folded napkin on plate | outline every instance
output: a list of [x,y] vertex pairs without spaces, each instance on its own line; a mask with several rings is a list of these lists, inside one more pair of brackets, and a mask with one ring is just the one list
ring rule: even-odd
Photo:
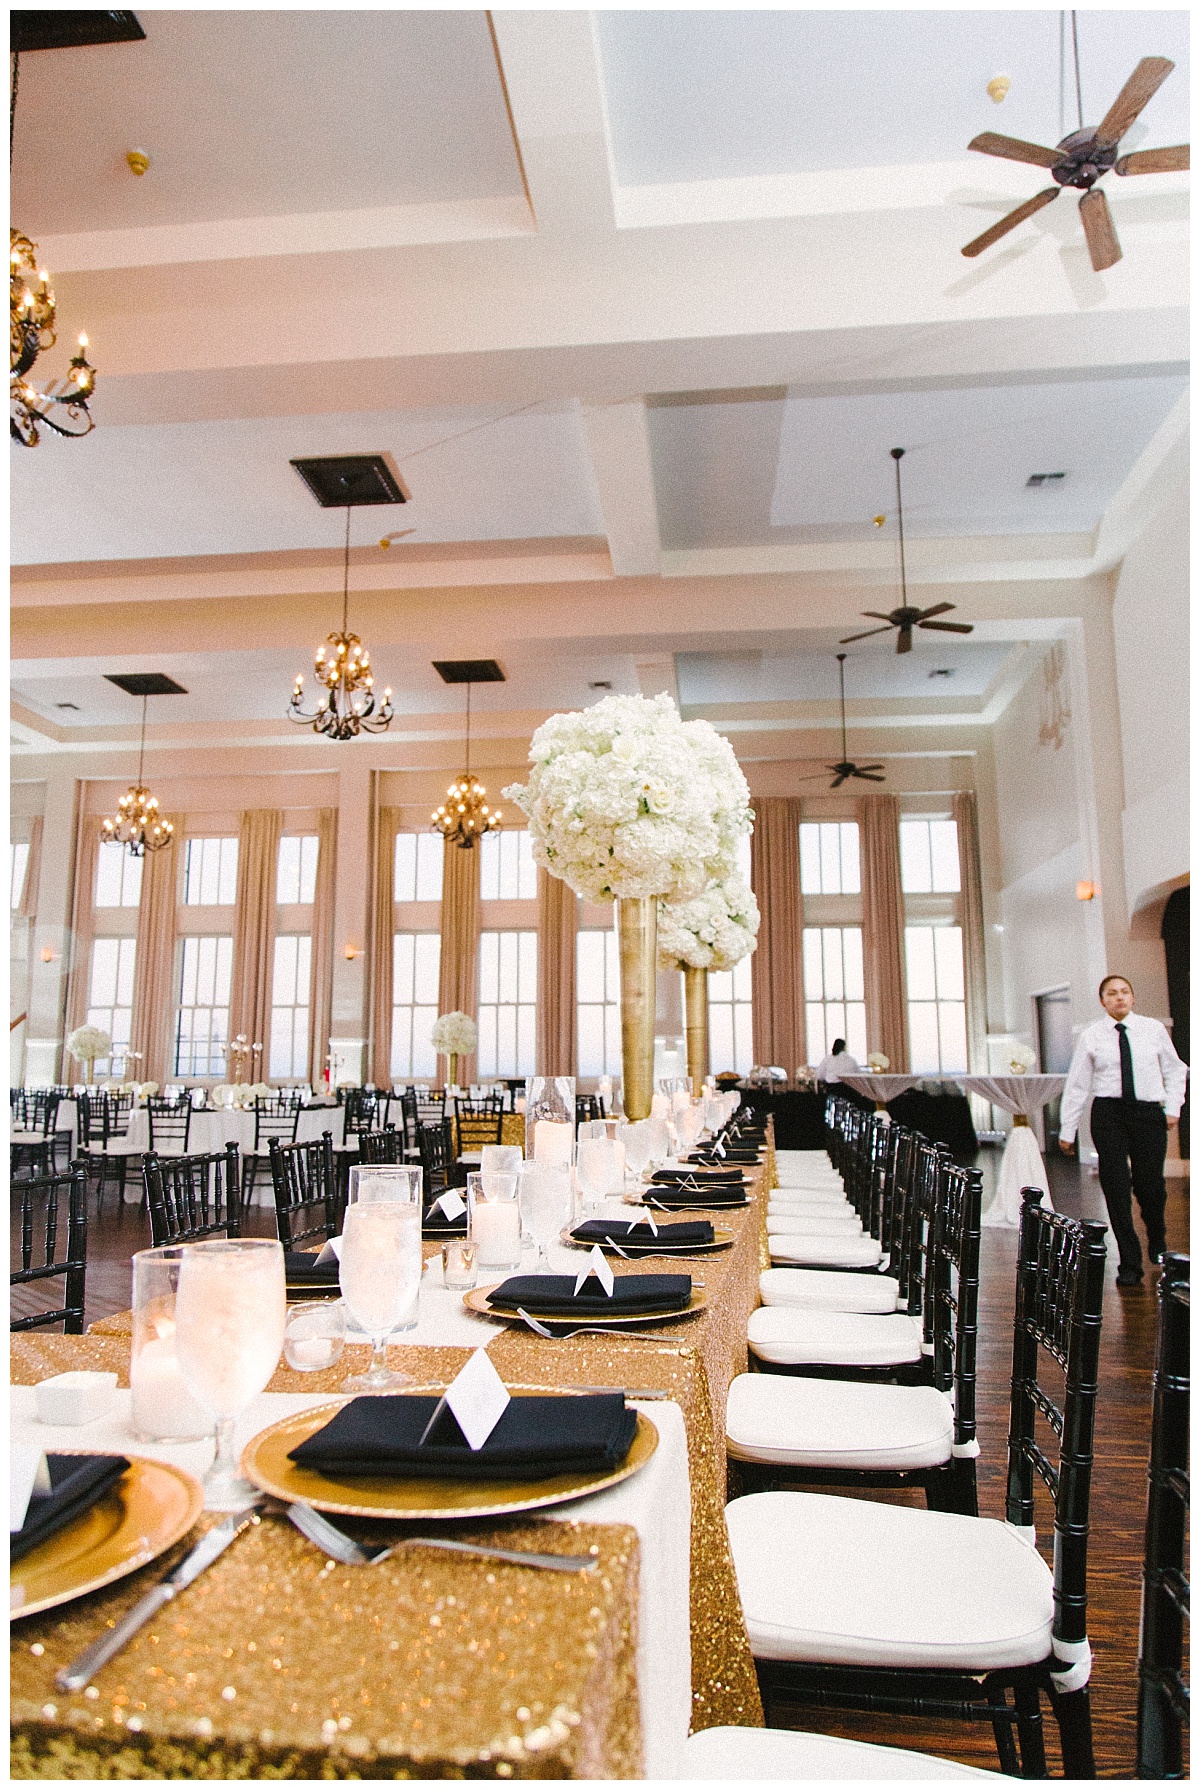
[[621,1244],[627,1242],[652,1249],[666,1245],[671,1247],[710,1244],[714,1241],[713,1226],[706,1220],[658,1226],[657,1237],[644,1222],[606,1219],[592,1219],[577,1225],[571,1233],[574,1240],[588,1244],[613,1240]]
[[611,1298],[592,1276],[576,1296],[574,1275],[514,1275],[488,1293],[489,1305],[498,1310],[515,1312],[519,1306],[533,1313],[620,1317],[676,1311],[686,1306],[691,1296],[691,1275],[637,1274],[616,1277]]
[[129,1459],[115,1455],[69,1455],[52,1453],[46,1457],[52,1491],[31,1499],[23,1527],[10,1536],[10,1561],[19,1561],[39,1544],[63,1529],[101,1500],[129,1468]]
[[329,1423],[289,1453],[291,1461],[331,1477],[378,1476],[538,1480],[560,1473],[614,1470],[626,1457],[636,1432],[637,1413],[626,1408],[623,1394],[513,1397],[481,1450],[473,1451],[464,1443],[419,1443],[439,1400],[426,1394],[354,1398]]
[[319,1265],[317,1255],[303,1252],[285,1252],[285,1277],[288,1285],[337,1285],[339,1277],[339,1263],[335,1260]]
[[650,1205],[652,1210],[700,1207],[717,1209],[744,1207],[750,1203],[741,1184],[704,1183],[698,1186],[679,1184],[654,1184],[642,1190],[642,1203]]
[[664,1168],[657,1171],[651,1176],[651,1184],[657,1186],[691,1185],[696,1184],[715,1189],[730,1187],[741,1189],[744,1184],[744,1177],[740,1168],[718,1169],[702,1169],[683,1166],[676,1168]]
[[424,1211],[422,1219],[422,1233],[426,1236],[465,1236],[467,1232],[468,1215],[465,1210],[456,1218],[452,1220],[447,1219],[442,1209],[436,1203]]

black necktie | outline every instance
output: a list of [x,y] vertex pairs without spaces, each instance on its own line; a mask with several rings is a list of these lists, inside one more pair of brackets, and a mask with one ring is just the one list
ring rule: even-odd
[[1118,1034],[1121,1072],[1121,1098],[1123,1102],[1134,1102],[1136,1097],[1131,1049],[1126,1026],[1122,1023],[1116,1023],[1115,1028]]

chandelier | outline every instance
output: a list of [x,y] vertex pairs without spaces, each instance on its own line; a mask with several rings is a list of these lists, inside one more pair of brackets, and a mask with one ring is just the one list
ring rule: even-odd
[[329,692],[319,700],[316,710],[308,715],[302,710],[304,675],[298,673],[287,713],[290,719],[332,739],[342,741],[352,739],[361,732],[376,733],[386,730],[394,714],[390,688],[384,688],[382,705],[377,710],[369,654],[358,636],[348,631],[349,538],[351,505],[347,502],[343,576],[343,611],[341,631],[332,633],[315,654],[314,671],[316,679]]
[[445,801],[431,815],[433,829],[440,831],[447,842],[464,849],[473,849],[477,838],[500,826],[501,811],[489,809],[485,801],[486,789],[471,773],[469,764],[470,746],[471,683],[467,681],[466,732],[466,769],[449,787]]
[[[28,379],[40,355],[56,344],[56,302],[47,271],[37,264],[37,245],[19,231],[10,227],[10,432],[14,440],[30,448],[39,444],[41,424],[63,437],[76,438],[89,434],[95,425],[87,406],[95,387],[96,371],[87,358],[88,337],[81,333],[66,376],[40,390]],[[13,54],[10,101],[10,169],[18,82],[19,55]]]
[[174,830],[172,823],[160,818],[158,800],[143,783],[144,751],[148,695],[144,692],[137,781],[119,798],[116,816],[103,819],[99,836],[101,843],[116,843],[127,847],[131,856],[137,858],[170,844]]

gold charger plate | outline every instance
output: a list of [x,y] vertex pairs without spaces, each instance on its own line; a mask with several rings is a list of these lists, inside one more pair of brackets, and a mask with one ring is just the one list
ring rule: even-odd
[[[640,1411],[631,1449],[620,1467],[610,1472],[566,1473],[539,1480],[502,1480],[474,1481],[356,1475],[342,1480],[303,1467],[287,1459],[289,1452],[327,1423],[346,1402],[342,1400],[294,1414],[260,1432],[247,1444],[241,1459],[241,1472],[263,1491],[286,1501],[303,1500],[319,1510],[333,1514],[392,1520],[467,1519],[503,1516],[551,1506],[603,1490],[630,1477],[648,1462],[658,1446],[658,1431]],[[562,1387],[509,1387],[514,1396],[564,1395]],[[410,1387],[411,1392],[444,1391],[445,1387]]]
[[[736,1239],[734,1233],[719,1226],[714,1226],[714,1238],[711,1243],[701,1244],[656,1246],[656,1239],[649,1233],[635,1239],[622,1238],[618,1240],[630,1260],[653,1256],[668,1259],[687,1259],[692,1257],[717,1253],[732,1246]],[[595,1245],[585,1240],[576,1239],[567,1227],[560,1235],[560,1239],[566,1246],[586,1251]],[[605,1254],[617,1254],[615,1250],[602,1241],[599,1245]]]
[[[626,1329],[672,1321],[695,1314],[707,1308],[706,1294],[693,1288],[690,1299],[686,1305],[666,1311],[647,1312],[619,1317],[604,1317],[597,1314],[581,1314],[565,1306],[559,1313],[536,1312],[529,1314],[544,1324],[561,1326],[573,1324],[590,1329],[603,1328],[617,1333]],[[500,1321],[521,1322],[517,1312],[498,1309],[488,1303],[487,1295],[503,1282],[497,1282],[488,1287],[478,1288],[463,1295],[463,1305],[473,1312]]]
[[143,1567],[183,1538],[203,1511],[204,1492],[198,1479],[175,1465],[143,1457],[131,1457],[130,1468],[100,1501],[62,1530],[44,1541],[10,1569],[10,1615],[13,1620],[44,1611],[95,1591]]
[[[659,1200],[650,1208],[667,1220],[675,1213],[697,1210],[744,1210],[752,1204],[748,1197],[732,1200],[708,1198],[700,1191],[685,1199],[675,1199],[668,1205]],[[624,1203],[639,1206],[650,1205],[650,1198],[643,1197],[644,1193],[655,1199],[658,1190],[647,1188],[636,1194],[631,1193],[623,1196]]]

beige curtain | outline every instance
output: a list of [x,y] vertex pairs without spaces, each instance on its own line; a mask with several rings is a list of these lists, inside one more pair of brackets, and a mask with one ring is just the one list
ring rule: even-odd
[[988,1071],[986,1038],[987,1032],[986,963],[981,868],[975,792],[959,792],[953,798],[952,811],[957,827],[960,873],[966,1012],[969,1067],[972,1073],[984,1074]]
[[578,922],[578,898],[564,881],[539,868],[537,874],[537,951],[538,985],[536,1025],[536,1064],[540,1075],[576,1075],[576,941]]
[[[439,1015],[458,1010],[477,1018],[479,933],[480,929],[480,853],[478,848],[464,849],[447,842],[444,846],[443,890],[441,909],[441,945],[438,1007]],[[475,1056],[461,1060],[458,1069],[460,1083],[468,1084],[475,1076]],[[444,1082],[448,1074],[448,1058],[438,1055],[438,1072]]]
[[[66,947],[69,954],[64,1016],[64,1037],[86,1021],[89,994],[91,949],[93,938],[93,909],[99,837],[97,820],[87,815],[86,785],[81,787],[78,824],[75,847],[75,871],[73,880],[70,935]],[[33,904],[36,915],[37,892],[34,886]],[[31,872],[33,867],[33,848],[31,844],[30,861]],[[67,1071],[73,1060],[67,1058]],[[44,825],[39,817],[38,828]]]
[[803,908],[800,889],[799,832],[801,805],[799,798],[781,797],[754,800],[755,822],[751,842],[751,881],[762,915],[757,947],[751,958],[754,1054],[758,1064],[783,1066],[790,1075],[806,1061],[802,959]]
[[333,938],[337,813],[336,809],[322,809],[317,816],[318,857],[312,918],[308,1056],[310,1081],[316,1089],[324,1072],[331,1022]]
[[906,1071],[909,1059],[904,956],[904,905],[901,887],[898,798],[888,795],[870,795],[860,799],[864,969],[868,1048],[888,1056],[892,1072]]
[[174,1074],[173,1037],[176,1006],[175,963],[176,914],[179,891],[179,863],[184,841],[185,819],[180,815],[171,818],[175,830],[169,845],[145,856],[138,921],[132,1024],[132,1045],[143,1052],[141,1079],[153,1079],[162,1084]]
[[393,991],[395,842],[401,819],[400,809],[382,806],[377,812],[375,861],[367,970],[370,990],[370,1074],[377,1088],[391,1089],[392,1084],[391,1064]]
[[231,1038],[240,1034],[263,1046],[256,1065],[248,1058],[246,1072],[254,1079],[266,1079],[269,1071],[272,994],[277,907],[278,850],[283,818],[280,810],[253,810],[242,813],[239,834],[238,867],[229,1029]]
[[19,912],[22,917],[31,919],[37,917],[38,895],[44,823],[43,816],[37,816],[32,820],[30,833],[29,850],[19,906]]

